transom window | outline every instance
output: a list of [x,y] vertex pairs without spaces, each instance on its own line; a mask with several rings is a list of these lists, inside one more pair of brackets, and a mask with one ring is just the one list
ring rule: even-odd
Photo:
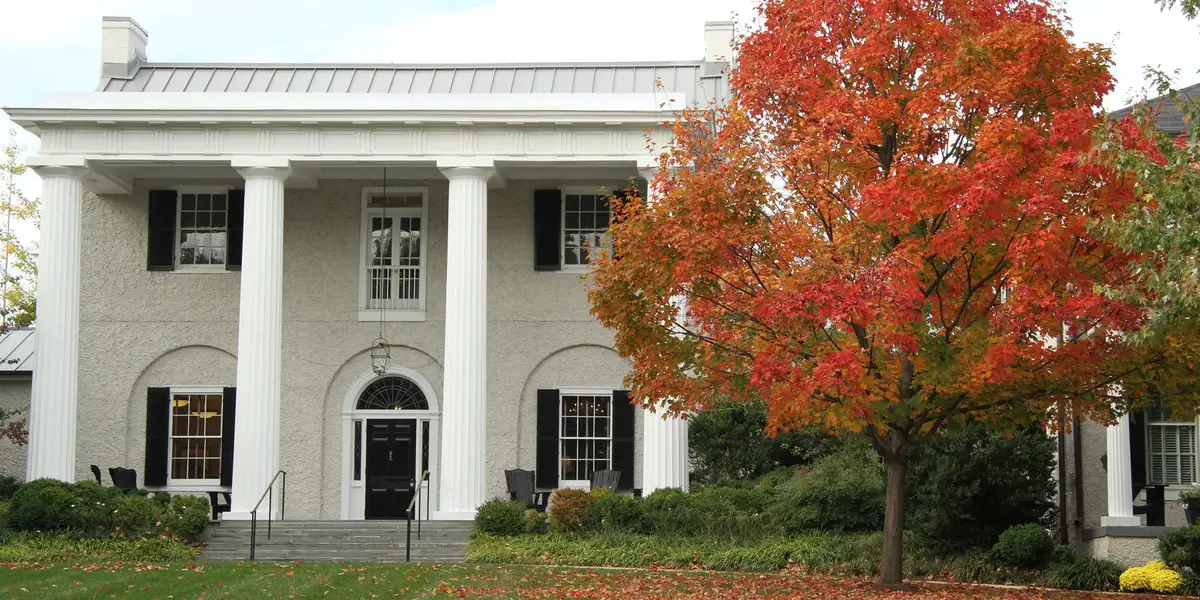
[[1169,412],[1157,409],[1150,409],[1147,415],[1147,451],[1149,466],[1149,484],[1189,486],[1196,481],[1196,421],[1182,421],[1172,420]]
[[425,307],[425,264],[426,194],[424,189],[390,189],[385,197],[381,189],[365,190],[364,195],[362,296],[360,318],[364,320],[378,319],[382,310],[386,319],[399,320],[396,311],[423,311]]
[[177,268],[204,268],[212,266],[222,267],[226,264],[227,239],[228,190],[212,190],[180,191],[177,223],[178,239]]
[[418,384],[405,377],[399,376],[387,376],[376,380],[368,385],[361,394],[356,406],[360,410],[429,410],[428,400]]
[[560,482],[578,485],[589,481],[595,471],[611,468],[612,446],[612,393],[576,393],[564,392],[560,397]]
[[609,196],[598,192],[584,193],[567,190],[564,195],[562,266],[565,270],[585,268],[600,249],[608,243],[607,233],[610,220],[610,207]]
[[223,399],[223,392],[219,388],[211,390],[197,389],[171,389],[171,407],[169,457],[170,479],[176,482],[183,481],[220,480],[221,470],[222,422],[221,414]]

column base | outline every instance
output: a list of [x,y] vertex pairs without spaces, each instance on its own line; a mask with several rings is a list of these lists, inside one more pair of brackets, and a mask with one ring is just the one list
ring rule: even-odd
[[433,511],[430,520],[439,521],[473,521],[475,517],[474,512],[444,511]]
[[1135,515],[1133,516],[1101,516],[1101,527],[1138,527],[1145,526],[1145,515]]
[[[219,514],[219,516],[221,521],[247,521],[251,520],[251,512],[238,512],[230,511]],[[265,514],[260,516],[265,516]]]

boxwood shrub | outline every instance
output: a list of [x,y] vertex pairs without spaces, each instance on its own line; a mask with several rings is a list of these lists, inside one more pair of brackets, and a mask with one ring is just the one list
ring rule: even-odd
[[79,536],[118,537],[132,538],[164,535],[190,539],[196,539],[207,526],[210,510],[208,498],[195,496],[173,496],[162,491],[152,496],[146,493],[124,493],[116,487],[102,487],[93,482],[87,481],[70,484],[51,479],[39,479],[24,485],[14,494],[9,507],[7,525],[11,530],[21,532],[70,532]]

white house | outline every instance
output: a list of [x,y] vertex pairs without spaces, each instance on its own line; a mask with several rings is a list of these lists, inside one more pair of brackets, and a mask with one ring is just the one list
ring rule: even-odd
[[41,139],[40,152],[28,160],[44,180],[36,358],[32,392],[27,478],[87,479],[90,465],[134,468],[146,488],[185,491],[232,491],[231,519],[245,518],[279,470],[286,470],[288,519],[398,518],[418,487],[438,518],[465,518],[488,497],[505,494],[505,469],[536,469],[539,488],[585,485],[595,469],[619,469],[624,488],[686,487],[686,425],[635,409],[621,385],[629,364],[612,350],[611,335],[590,317],[585,295],[590,246],[602,242],[609,218],[608,193],[654,178],[646,138],[665,143],[673,109],[722,100],[733,36],[732,23],[708,23],[703,60],[666,63],[463,65],[196,64],[147,62],[147,32],[130,18],[103,18],[102,75],[96,91],[49,94],[39,106],[5,108],[11,119]]

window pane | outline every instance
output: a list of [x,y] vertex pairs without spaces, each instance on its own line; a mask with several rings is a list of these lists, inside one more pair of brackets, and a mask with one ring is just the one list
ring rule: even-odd
[[210,194],[198,194],[196,197],[196,210],[201,211],[207,211],[211,209],[211,200],[212,198]]
[[594,195],[584,195],[580,197],[580,211],[591,211],[595,210],[595,201],[596,199]]

